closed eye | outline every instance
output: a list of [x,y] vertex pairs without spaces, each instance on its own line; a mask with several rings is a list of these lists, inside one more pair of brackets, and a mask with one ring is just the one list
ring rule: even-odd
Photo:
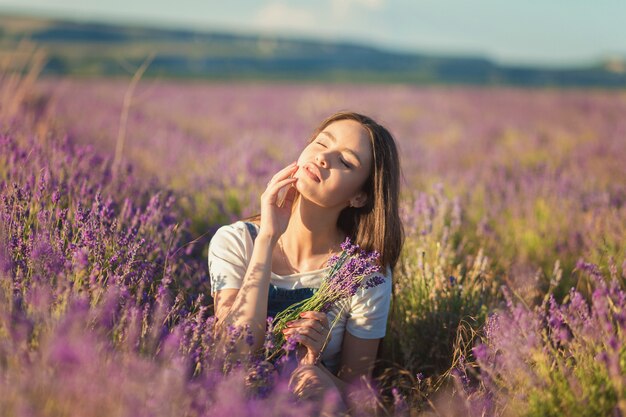
[[[351,168],[350,164],[347,163],[344,159],[340,158],[340,161],[345,167],[350,168]],[[325,148],[327,148],[328,147],[324,144],[318,141],[315,142],[315,143],[320,145]]]

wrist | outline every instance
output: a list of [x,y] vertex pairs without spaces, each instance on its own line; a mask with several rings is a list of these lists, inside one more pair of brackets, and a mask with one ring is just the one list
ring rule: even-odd
[[320,363],[319,359],[320,355],[309,351],[308,350],[305,354],[300,356],[299,361],[300,365],[314,365],[312,366],[320,365]]
[[259,231],[259,233],[257,236],[256,241],[259,242],[263,242],[273,247],[274,246],[276,245],[278,240],[280,236],[276,234],[263,232],[264,231]]

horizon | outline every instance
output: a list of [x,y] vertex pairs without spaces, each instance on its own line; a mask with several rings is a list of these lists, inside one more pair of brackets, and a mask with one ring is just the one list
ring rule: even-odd
[[[291,39],[339,43],[347,43],[396,52],[445,56],[482,57],[500,65],[542,67],[547,68],[580,67],[617,58],[621,60],[626,59],[626,45],[617,44],[617,36],[607,36],[623,32],[621,39],[626,38],[626,29],[612,24],[609,18],[603,21],[604,33],[591,30],[592,15],[572,15],[573,22],[586,22],[587,26],[578,27],[574,30],[546,34],[546,30],[537,26],[535,31],[512,32],[508,38],[486,36],[491,32],[465,31],[460,27],[456,32],[442,28],[438,32],[427,25],[421,27],[422,33],[415,35],[409,25],[395,24],[394,34],[381,35],[385,30],[385,25],[393,25],[393,19],[383,19],[398,13],[397,9],[383,13],[385,7],[392,7],[391,3],[384,0],[330,0],[334,7],[345,7],[328,16],[327,24],[322,33],[312,30],[310,19],[313,13],[297,15],[295,8],[290,10],[281,2],[261,2],[257,0],[249,0],[242,2],[258,6],[262,3],[266,7],[250,11],[244,16],[239,16],[241,7],[227,10],[229,6],[220,8],[221,14],[212,12],[210,16],[203,16],[201,10],[208,5],[195,5],[199,16],[189,16],[192,11],[185,10],[165,16],[170,6],[149,8],[142,0],[125,9],[123,15],[115,11],[115,4],[123,0],[113,0],[112,4],[102,5],[84,4],[70,11],[67,7],[77,0],[59,0],[55,6],[36,6],[46,0],[21,0],[18,7],[15,0],[0,0],[0,14],[37,18],[131,26],[137,26],[203,32],[222,32],[240,35],[269,36]],[[359,29],[366,21],[354,23],[358,18],[367,15],[364,10],[378,15],[372,20],[381,23],[381,27],[364,34]],[[489,21],[489,16],[482,16],[483,20],[477,19],[470,26],[481,27]],[[508,26],[500,20],[497,24],[491,21],[492,29]],[[249,16],[265,16],[261,25]],[[540,44],[544,49],[534,51],[534,57],[527,54]],[[431,16],[437,15],[433,10],[443,11],[431,4]],[[626,4],[615,3],[626,13]],[[482,0],[481,7],[494,0]],[[287,16],[294,16],[291,22],[284,22]],[[414,18],[409,14],[401,23]],[[507,47],[514,39],[517,46]],[[427,5],[431,1],[421,1],[419,5]],[[619,20],[614,13],[606,16]],[[473,35],[474,39],[461,39],[466,36]],[[550,41],[541,40],[548,35]],[[454,19],[446,14],[445,19]],[[313,18],[313,27],[318,24]],[[301,5],[302,11],[308,9]],[[298,22],[302,23],[298,30]],[[264,9],[266,14],[260,14]]]

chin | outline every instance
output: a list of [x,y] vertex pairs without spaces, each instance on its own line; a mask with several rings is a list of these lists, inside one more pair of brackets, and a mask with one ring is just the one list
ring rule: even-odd
[[301,199],[305,200],[310,203],[318,206],[324,208],[330,208],[334,207],[333,202],[325,201],[320,196],[314,195],[306,190],[302,190],[298,187],[296,187]]
[[306,185],[301,185],[299,181],[297,182],[296,183],[296,189],[301,199],[303,199],[307,201],[315,204],[320,205],[317,201],[319,198],[311,193],[309,189],[307,189]]
[[306,185],[301,185],[300,181],[297,181],[295,187],[300,197],[310,201],[312,196],[311,197],[311,193],[307,189]]

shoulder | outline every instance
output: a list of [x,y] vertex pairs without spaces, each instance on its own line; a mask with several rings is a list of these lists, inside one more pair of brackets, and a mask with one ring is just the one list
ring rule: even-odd
[[236,221],[236,222],[219,227],[211,239],[211,243],[216,240],[232,238],[237,238],[242,239],[247,231],[247,227],[245,221]]
[[209,253],[225,248],[229,248],[232,250],[238,250],[243,252],[250,245],[252,245],[252,241],[246,223],[242,221],[237,221],[233,223],[219,227],[209,242]]
[[211,283],[211,294],[213,295],[218,291],[229,289],[237,289],[241,287],[241,283],[245,274],[252,250],[252,242],[245,223],[240,221],[231,224],[222,226],[216,231],[209,244],[208,255],[208,267]]
[[391,270],[388,266],[384,271],[381,271],[371,274],[365,278],[363,283],[352,299],[352,304],[359,303],[370,303],[374,300],[385,302],[391,295],[392,291],[392,274]]
[[385,269],[374,273],[368,276],[367,279],[371,284],[370,287],[374,288],[379,287],[388,288],[390,289],[392,285],[392,273],[391,269],[388,265]]
[[387,318],[389,313],[392,294],[391,270],[386,268],[385,273],[379,272],[371,274],[365,279],[371,281],[371,285],[367,285],[368,281],[366,281],[352,298],[350,303],[349,312],[349,317],[345,328],[355,337],[363,339],[371,339],[384,337],[386,329]]

